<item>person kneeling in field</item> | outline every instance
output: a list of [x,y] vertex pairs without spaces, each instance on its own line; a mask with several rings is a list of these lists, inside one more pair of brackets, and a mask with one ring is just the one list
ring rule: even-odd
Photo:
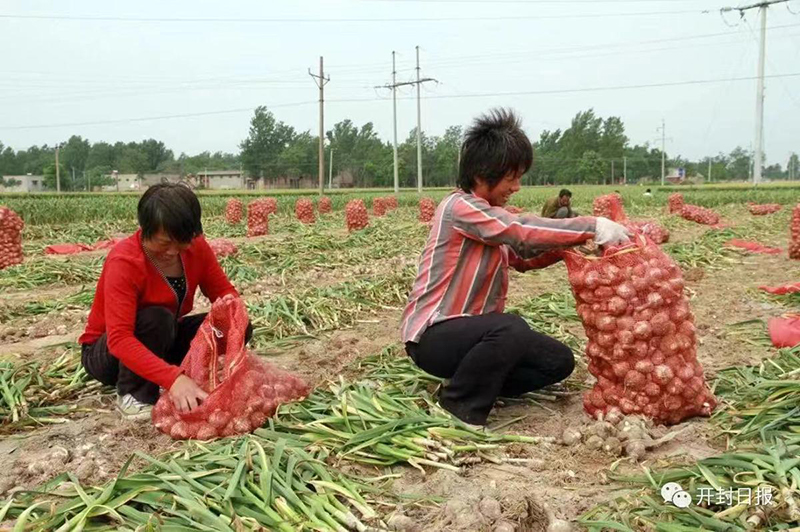
[[[227,278],[202,233],[201,208],[197,197],[188,187],[178,184],[161,184],[149,187],[138,203],[139,230],[115,246],[108,254],[99,279],[85,332],[79,339],[82,349],[82,363],[88,374],[103,384],[117,386],[118,408],[126,416],[137,417],[150,414],[150,408],[159,398],[159,387],[166,389],[178,410],[185,412],[197,407],[207,396],[206,392],[179,368],[206,314],[187,315],[192,309],[197,286],[212,303],[220,297],[240,297]],[[252,328],[248,325],[247,340],[252,334]]]
[[541,214],[542,217],[559,219],[568,218],[574,218],[579,216],[578,212],[572,211],[571,202],[572,193],[567,189],[562,189],[556,198],[552,198],[546,201],[543,207]]
[[520,316],[503,313],[506,297],[509,265],[520,271],[546,267],[560,260],[560,250],[581,244],[592,238],[600,245],[626,242],[629,235],[624,227],[605,218],[583,217],[561,220],[511,214],[503,208],[511,196],[519,190],[521,177],[532,165],[533,149],[516,116],[505,110],[495,110],[479,118],[467,132],[462,147],[457,190],[442,200],[436,211],[431,231],[421,256],[417,277],[402,317],[401,336],[410,357],[423,371],[451,381],[443,386],[438,404],[466,424],[484,425],[497,397],[519,395],[566,379],[574,369],[573,353],[563,343],[532,330]]

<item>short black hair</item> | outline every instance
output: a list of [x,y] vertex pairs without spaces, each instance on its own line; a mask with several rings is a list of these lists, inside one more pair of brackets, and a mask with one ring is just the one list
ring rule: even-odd
[[570,190],[566,189],[562,189],[559,193],[559,198],[565,196],[572,197],[572,194]]
[[533,157],[533,149],[530,141],[522,129],[520,120],[512,111],[502,108],[496,108],[477,118],[473,124],[466,132],[461,151],[458,180],[458,186],[466,192],[471,192],[476,184],[476,178],[480,177],[492,189],[510,172],[525,173],[531,168]]
[[165,231],[172,239],[181,243],[189,243],[193,239],[203,233],[201,218],[201,207],[198,199],[194,192],[186,185],[171,183],[163,183],[149,187],[139,200],[138,207],[138,220],[144,239],[150,239],[160,230]]

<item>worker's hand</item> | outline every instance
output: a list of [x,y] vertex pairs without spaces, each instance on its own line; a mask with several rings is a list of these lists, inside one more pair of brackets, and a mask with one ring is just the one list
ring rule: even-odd
[[624,243],[629,241],[631,234],[625,227],[604,217],[596,217],[596,224],[595,239],[596,244],[603,246]]
[[202,401],[208,397],[208,394],[196,384],[194,380],[187,376],[182,374],[177,378],[169,389],[169,393],[174,405],[178,411],[183,413],[188,412],[200,405]]

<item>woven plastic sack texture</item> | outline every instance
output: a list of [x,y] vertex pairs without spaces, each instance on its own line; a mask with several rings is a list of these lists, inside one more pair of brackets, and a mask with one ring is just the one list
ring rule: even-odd
[[419,203],[419,221],[425,223],[431,223],[434,217],[436,208],[436,203],[433,199],[429,198],[420,198]]
[[771,214],[779,211],[782,209],[782,205],[778,204],[760,204],[748,203],[748,209],[751,214],[759,216]]
[[210,395],[192,412],[181,413],[176,410],[167,391],[162,394],[152,412],[153,423],[161,431],[176,439],[209,439],[247,433],[262,426],[280,404],[301,399],[309,393],[309,387],[299,378],[263,362],[246,350],[245,337],[248,320],[243,301],[238,298],[224,298],[216,301],[192,342],[181,367],[184,374],[191,378]]
[[248,206],[247,213],[247,235],[250,237],[267,235],[269,232],[269,214],[274,211],[272,202],[274,202],[274,198],[267,198],[252,201]]
[[242,222],[244,211],[244,206],[242,201],[236,198],[232,198],[227,201],[225,213],[226,222],[231,225],[237,225]]
[[793,209],[790,227],[789,258],[794,259],[800,259],[800,203]]
[[0,207],[0,270],[23,262],[22,239],[22,230],[24,226],[24,222],[20,216],[12,210],[6,207]]
[[622,197],[618,194],[614,193],[612,194],[602,195],[595,198],[593,204],[593,212],[594,216],[599,216],[607,218],[617,222],[627,220],[627,216],[624,210],[622,202]]
[[641,235],[636,235],[633,243],[606,249],[601,257],[586,257],[574,251],[565,252],[564,256],[579,315],[589,340],[586,351],[589,362],[588,370],[598,379],[595,387],[584,395],[584,408],[593,418],[617,409],[625,414],[642,414],[659,423],[674,424],[696,415],[709,415],[717,403],[704,381],[703,369],[696,359],[696,338],[694,320],[685,295],[681,269],[659,247]]

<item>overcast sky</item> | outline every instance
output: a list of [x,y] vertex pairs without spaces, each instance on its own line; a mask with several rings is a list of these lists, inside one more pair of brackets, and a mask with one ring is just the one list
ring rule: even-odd
[[[667,152],[694,159],[740,146],[753,147],[757,82],[753,79],[692,84],[686,82],[754,77],[757,69],[759,20],[755,9],[740,20],[738,13],[720,14],[719,8],[730,4],[720,0],[429,0],[155,1],[117,2],[93,0],[5,0],[0,6],[0,141],[19,150],[34,144],[53,144],[75,133],[94,141],[161,139],[175,152],[237,151],[256,105],[267,105],[278,118],[301,130],[318,131],[318,91],[307,71],[317,71],[321,54],[331,80],[326,89],[326,128],[348,117],[358,124],[373,122],[383,139],[391,140],[392,106],[389,91],[373,88],[391,81],[391,51],[398,51],[398,81],[413,79],[415,46],[421,49],[422,76],[439,80],[423,87],[422,116],[424,132],[439,136],[448,125],[464,125],[487,108],[502,105],[517,109],[532,140],[544,129],[566,128],[577,111],[593,108],[600,116],[620,115],[632,143],[661,142],[656,128],[666,119]],[[766,79],[765,138],[767,161],[785,164],[791,151],[800,151],[800,0],[793,0],[769,9],[766,74]],[[404,88],[398,102],[398,134],[402,142],[417,122],[413,88]]]

